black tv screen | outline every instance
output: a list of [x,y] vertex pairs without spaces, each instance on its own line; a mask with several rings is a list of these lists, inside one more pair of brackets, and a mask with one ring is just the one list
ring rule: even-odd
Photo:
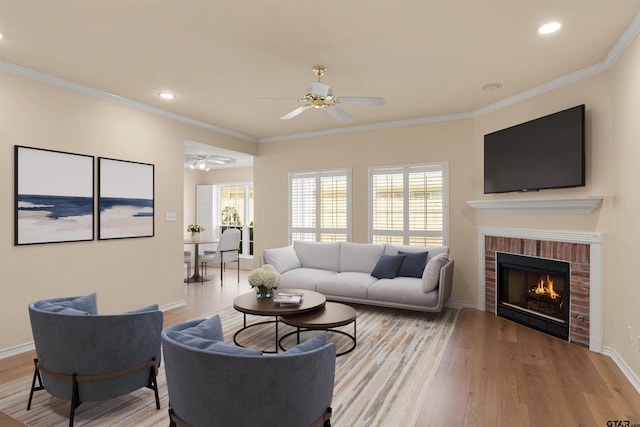
[[575,107],[552,114],[485,135],[484,140],[484,194],[575,187],[585,185],[585,105],[580,105]]

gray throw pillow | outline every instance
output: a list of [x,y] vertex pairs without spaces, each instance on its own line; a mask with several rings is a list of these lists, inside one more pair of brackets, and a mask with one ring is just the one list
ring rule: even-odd
[[391,279],[395,278],[402,263],[405,257],[404,255],[385,255],[383,254],[378,261],[376,265],[370,275],[379,279],[387,278],[385,279]]

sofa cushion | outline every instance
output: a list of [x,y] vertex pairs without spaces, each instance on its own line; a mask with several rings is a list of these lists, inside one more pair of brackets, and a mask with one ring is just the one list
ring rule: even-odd
[[324,295],[363,299],[367,297],[367,289],[378,280],[367,273],[351,272],[345,272],[329,276],[318,281],[316,290]]
[[285,288],[305,289],[315,291],[319,280],[338,274],[336,272],[324,270],[308,268],[296,268],[288,271],[282,274],[280,286],[278,287]]
[[293,246],[270,249],[263,249],[263,255],[265,263],[273,266],[280,274],[292,269],[301,267],[300,261]]
[[294,241],[294,247],[295,251],[300,261],[302,267],[312,268],[339,272],[339,260],[340,244],[336,242],[322,242]]
[[443,266],[446,265],[449,260],[447,253],[440,253],[431,259],[428,263],[424,271],[422,278],[422,286],[424,293],[429,292],[433,290],[437,287],[439,283],[440,271]]
[[437,304],[438,296],[437,291],[427,293],[423,292],[420,279],[404,277],[397,277],[393,279],[381,279],[371,285],[368,290],[368,301],[379,301],[384,305],[390,303],[401,304],[405,304],[409,306],[419,306],[432,307]]
[[383,254],[379,259],[374,268],[370,274],[374,277],[380,279],[384,278],[391,279],[396,276],[405,257],[404,255],[389,255]]
[[370,273],[374,268],[384,251],[384,245],[343,242],[340,245],[340,267],[339,272],[355,272]]
[[402,277],[407,277],[422,278],[426,264],[428,252],[416,252],[398,251],[399,255],[404,255],[405,257],[398,271],[397,276]]

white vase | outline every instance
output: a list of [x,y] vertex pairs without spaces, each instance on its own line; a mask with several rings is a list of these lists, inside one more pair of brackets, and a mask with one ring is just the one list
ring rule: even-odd
[[191,234],[191,240],[194,242],[200,241],[201,237],[201,233],[197,232]]

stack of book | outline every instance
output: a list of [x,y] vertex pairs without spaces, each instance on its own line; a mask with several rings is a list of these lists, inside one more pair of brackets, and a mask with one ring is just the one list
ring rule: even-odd
[[303,297],[303,293],[277,293],[273,299],[274,303],[278,303],[281,305],[299,305],[302,301]]

